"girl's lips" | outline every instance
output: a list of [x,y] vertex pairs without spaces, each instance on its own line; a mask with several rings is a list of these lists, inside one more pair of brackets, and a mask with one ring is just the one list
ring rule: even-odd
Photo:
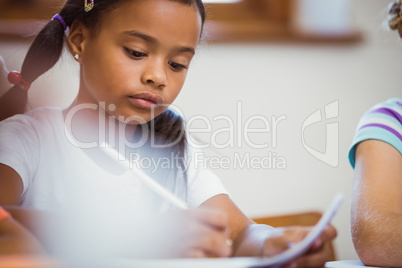
[[155,107],[157,105],[163,104],[163,100],[161,96],[148,92],[144,93],[142,93],[134,95],[129,96],[129,99],[132,104],[140,108],[147,109],[151,109]]

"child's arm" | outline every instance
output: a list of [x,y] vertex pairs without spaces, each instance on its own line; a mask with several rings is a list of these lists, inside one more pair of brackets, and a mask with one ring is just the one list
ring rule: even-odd
[[35,237],[20,224],[12,218],[10,214],[0,206],[0,255],[5,254],[44,254],[44,251],[42,247]]
[[387,143],[377,140],[367,140],[362,142],[357,146],[351,212],[351,219],[352,237],[357,253],[364,264],[375,266],[400,266],[402,262],[402,231],[402,156],[399,151]]
[[5,165],[0,163],[0,205],[5,205],[16,206],[19,204],[19,200],[22,194],[23,188],[22,180],[18,173],[13,169]]
[[[288,244],[292,242],[299,242],[308,232],[310,228],[300,227],[293,227],[287,228],[285,232],[278,236],[278,232],[275,228],[265,225],[256,224],[243,214],[231,200],[227,195],[218,195],[206,201],[202,206],[216,207],[228,213],[229,227],[231,231],[231,237],[233,240],[233,250],[234,256],[272,256],[277,254],[288,248]],[[324,244],[336,237],[336,231],[334,227],[329,226],[320,237],[308,252],[295,261],[298,266],[307,267],[316,267],[323,266],[329,257],[324,249]]]

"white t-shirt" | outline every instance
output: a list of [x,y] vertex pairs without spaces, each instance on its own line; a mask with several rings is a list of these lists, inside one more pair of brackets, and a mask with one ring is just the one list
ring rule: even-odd
[[[23,184],[23,193],[20,200],[20,205],[29,208],[45,210],[51,210],[73,202],[87,202],[107,206],[119,207],[123,209],[132,209],[140,206],[144,208],[147,199],[141,196],[146,186],[141,184],[129,171],[116,174],[107,171],[93,161],[83,150],[72,143],[67,131],[66,133],[62,109],[46,107],[33,110],[23,115],[17,115],[0,122],[0,162],[14,169],[21,177]],[[196,150],[189,147],[186,161],[189,165],[186,174],[187,180],[180,179],[174,183],[184,184],[187,191],[185,195],[181,192],[173,192],[185,201],[191,207],[196,207],[215,195],[227,193],[217,176],[202,167],[195,164],[193,156]],[[174,176],[181,173],[168,171],[166,175],[167,179],[175,180]],[[163,210],[170,206],[163,207],[158,210]],[[158,170],[164,174],[164,170]]]

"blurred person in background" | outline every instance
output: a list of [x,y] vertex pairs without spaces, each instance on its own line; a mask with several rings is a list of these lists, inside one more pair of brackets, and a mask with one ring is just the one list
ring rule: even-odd
[[21,254],[40,255],[45,254],[45,252],[39,241],[22,225],[12,218],[11,214],[2,207],[0,205],[0,255]]
[[[366,265],[375,266],[402,267],[402,98],[393,98],[376,105],[367,111],[360,120],[349,154],[349,159],[354,171],[351,213],[351,221],[352,237],[355,248],[360,259]],[[388,23],[390,29],[396,30],[402,38],[402,1],[398,0],[390,4]]]

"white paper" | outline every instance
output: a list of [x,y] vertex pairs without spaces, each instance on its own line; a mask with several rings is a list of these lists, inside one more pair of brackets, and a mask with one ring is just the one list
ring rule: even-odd
[[304,253],[310,248],[312,244],[326,228],[336,213],[342,203],[344,198],[342,193],[338,193],[334,198],[330,205],[319,221],[311,230],[307,236],[301,241],[295,244],[290,248],[275,256],[266,258],[254,257],[213,258],[197,259],[168,259],[146,260],[138,260],[128,259],[114,260],[109,264],[115,267],[131,267],[152,268],[156,267],[173,268],[199,268],[209,267],[220,268],[246,268],[277,267],[289,262]]

